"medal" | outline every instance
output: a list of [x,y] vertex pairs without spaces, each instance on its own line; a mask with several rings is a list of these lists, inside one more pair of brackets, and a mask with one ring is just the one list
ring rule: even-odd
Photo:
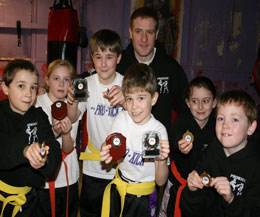
[[159,133],[152,131],[148,131],[150,132],[146,132],[143,136],[142,145],[143,152],[142,150],[143,156],[143,158],[153,158],[160,157],[160,137]]
[[194,139],[194,137],[192,133],[187,130],[183,135],[183,137],[181,138],[185,139],[185,140],[190,142],[193,143]]
[[56,101],[56,102],[52,104],[51,109],[51,111],[52,117],[58,120],[60,120],[64,119],[67,115],[67,104],[63,101]]
[[106,140],[106,144],[111,144],[112,146],[110,150],[110,155],[113,159],[114,160],[118,160],[124,156],[126,152],[126,139],[122,134],[118,133],[114,133],[110,135],[109,135]]
[[108,87],[106,92],[104,92],[104,97],[109,100],[111,99],[110,92],[108,91],[110,91]]
[[210,187],[211,180],[211,176],[205,172],[203,172],[200,176],[201,180],[203,185],[207,187]]
[[42,158],[44,158],[46,155],[45,142],[42,142],[40,145],[40,153]]
[[73,81],[73,87],[74,93],[73,97],[74,99],[78,99],[85,98],[87,95],[87,80],[82,78],[78,78]]

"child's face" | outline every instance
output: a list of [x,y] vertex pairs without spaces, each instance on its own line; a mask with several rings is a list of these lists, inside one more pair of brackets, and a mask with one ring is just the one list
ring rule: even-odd
[[199,126],[202,128],[205,126],[208,121],[208,120],[213,108],[216,106],[216,99],[213,99],[213,96],[211,92],[207,89],[203,87],[193,87],[191,93],[191,94],[189,99],[186,99],[186,103]]
[[50,98],[52,101],[53,102],[60,100],[62,100],[63,101],[67,95],[69,86],[70,86],[72,81],[71,79],[71,75],[69,70],[68,67],[64,66],[58,66],[50,75],[50,76],[45,78],[46,83],[49,87],[49,92],[48,94]]
[[247,136],[253,134],[255,130],[256,126],[256,121],[250,124],[242,106],[236,105],[233,102],[228,104],[220,106],[217,113],[216,124],[216,134],[218,139],[223,146],[225,152],[227,156],[228,156],[242,149],[246,146],[247,140]]
[[128,112],[128,113],[134,122],[138,125],[143,125],[149,121],[151,116],[151,111],[153,104],[154,106],[156,102],[158,97],[158,93],[156,92],[152,98],[151,94],[145,91],[139,91],[132,93],[128,93],[125,95],[126,101],[126,109]]
[[116,75],[116,67],[119,62],[120,62],[121,56],[116,56],[118,55],[114,52],[109,51],[109,49],[107,49],[104,51],[102,51],[99,47],[98,51],[96,51],[92,54],[92,58],[94,65],[96,71],[99,77],[100,84],[101,83],[105,85],[111,84],[114,80]]
[[33,73],[27,70],[21,70],[16,73],[16,74],[13,79],[8,88],[3,81],[2,86],[2,87],[5,94],[8,95],[10,107],[11,107],[12,111],[24,115],[27,110],[31,107],[34,102],[36,98],[37,93],[38,81],[38,77]]

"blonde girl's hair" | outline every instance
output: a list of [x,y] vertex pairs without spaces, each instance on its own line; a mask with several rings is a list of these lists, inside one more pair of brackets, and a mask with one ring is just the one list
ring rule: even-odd
[[[48,66],[46,77],[49,78],[53,71],[59,67],[66,67],[68,68],[70,73],[71,79],[74,79],[76,77],[76,73],[73,66],[72,65],[68,60],[57,59],[57,60],[52,61]],[[48,92],[49,88],[47,84],[45,82],[45,87]]]

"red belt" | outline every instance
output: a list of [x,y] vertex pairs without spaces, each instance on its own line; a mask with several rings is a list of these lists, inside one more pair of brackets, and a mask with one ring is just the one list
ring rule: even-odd
[[178,171],[174,162],[174,159],[171,164],[171,170],[176,179],[181,183],[181,185],[178,189],[175,203],[174,216],[175,217],[181,217],[180,200],[180,198],[181,194],[187,183],[187,180],[181,177],[180,173]]
[[[68,169],[66,161],[65,163],[65,158],[74,151],[74,147],[71,152],[67,154],[65,154],[62,150],[62,161],[64,164],[66,177],[67,187],[67,193],[66,210],[66,217],[68,217],[68,208],[69,192],[69,186],[68,173]],[[55,180],[53,181],[48,182],[49,184],[49,191],[50,195],[51,207],[52,217],[55,217]]]

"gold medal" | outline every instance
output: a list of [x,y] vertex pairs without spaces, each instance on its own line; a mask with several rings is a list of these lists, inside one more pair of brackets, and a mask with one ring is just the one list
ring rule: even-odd
[[203,172],[200,176],[201,180],[203,185],[207,187],[210,187],[211,180],[211,176],[205,172]]
[[187,140],[185,141],[190,141],[192,144],[194,140],[194,137],[192,133],[187,130],[183,135],[183,139]]

